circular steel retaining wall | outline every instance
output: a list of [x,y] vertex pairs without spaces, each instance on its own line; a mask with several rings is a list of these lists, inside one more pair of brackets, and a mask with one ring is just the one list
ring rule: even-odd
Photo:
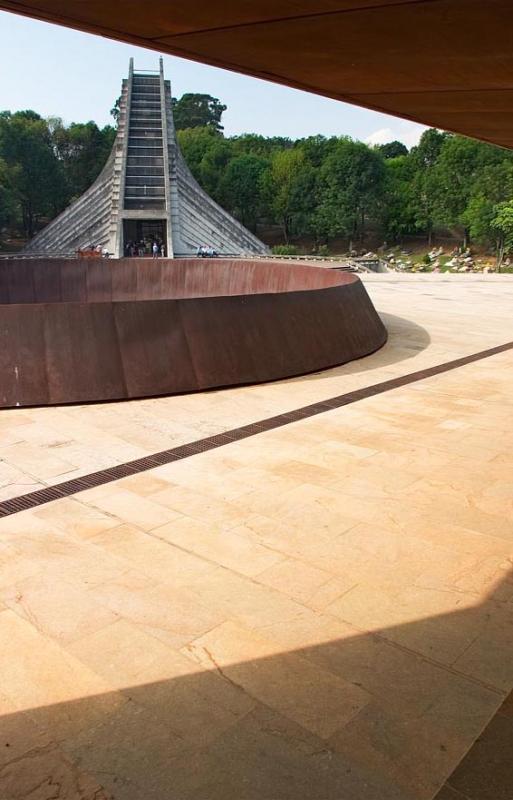
[[345,363],[375,351],[385,343],[388,334],[357,275],[301,264],[251,260],[165,259],[132,259],[114,260],[0,260],[0,407],[103,401],[197,391],[210,388],[267,381],[298,375]]

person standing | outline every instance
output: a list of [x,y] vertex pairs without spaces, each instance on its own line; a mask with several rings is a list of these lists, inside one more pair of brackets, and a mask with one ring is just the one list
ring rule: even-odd
[[154,240],[152,247],[152,254],[154,259],[158,258],[159,250],[159,248],[156,242]]
[[162,258],[165,258],[165,246],[163,242],[160,247],[160,254]]

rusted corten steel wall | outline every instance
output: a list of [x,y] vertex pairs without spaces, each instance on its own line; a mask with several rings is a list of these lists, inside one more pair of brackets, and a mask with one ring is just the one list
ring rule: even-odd
[[371,353],[386,342],[385,329],[358,276],[317,267],[249,261],[123,259],[115,261],[52,260],[0,261],[0,407],[100,401],[196,391],[209,388],[273,380],[337,365]]

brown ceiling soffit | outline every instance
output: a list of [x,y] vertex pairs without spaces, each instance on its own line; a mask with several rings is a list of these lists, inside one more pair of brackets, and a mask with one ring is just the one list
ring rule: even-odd
[[[145,11],[140,0],[106,0],[35,0],[31,2],[21,2],[17,0],[2,0],[0,8],[63,25],[106,35],[134,36],[141,40],[154,40],[186,33],[203,33],[266,22],[283,22],[289,20],[352,12],[368,8],[372,9],[388,6],[437,2],[437,0],[255,0],[241,4],[239,0],[225,0],[221,3],[199,0],[193,4],[184,0],[174,0],[171,11],[169,0],[153,0],[150,16]],[[122,9],[122,23],[120,24],[120,9]]]
[[[106,1],[40,0],[31,4],[0,0],[0,8],[48,21],[297,88],[425,124],[440,127],[508,147],[513,146],[513,119],[509,111],[513,88],[513,14],[510,0],[407,0],[402,2],[358,0],[282,0],[266,0],[244,5],[242,12],[238,0],[226,0],[217,10],[215,2],[178,2],[173,5],[173,22],[169,21],[169,3],[165,0],[154,1],[150,27],[140,0],[124,1],[121,21],[113,4]],[[207,29],[215,21],[218,27]]]

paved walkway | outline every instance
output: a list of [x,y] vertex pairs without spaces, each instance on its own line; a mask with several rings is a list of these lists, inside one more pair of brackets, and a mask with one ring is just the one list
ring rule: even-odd
[[[512,428],[513,350],[357,403],[0,520],[0,798],[147,800],[430,800],[471,747],[513,687],[513,432]],[[367,287],[390,332],[390,343],[374,356],[334,370],[273,384],[187,396],[93,406],[5,411],[0,414],[0,500],[498,345],[513,341],[513,279],[497,276],[385,276],[367,277]]]

